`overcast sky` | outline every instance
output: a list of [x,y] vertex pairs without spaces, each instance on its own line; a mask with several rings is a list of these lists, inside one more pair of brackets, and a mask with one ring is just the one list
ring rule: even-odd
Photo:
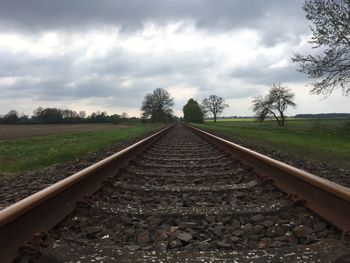
[[336,90],[329,98],[309,94],[310,89],[307,85],[310,81],[305,75],[296,71],[297,66],[290,61],[296,51],[307,53],[312,49],[308,43],[311,33],[302,7],[304,0],[287,1],[283,0],[124,0],[0,0],[0,116],[12,109],[31,115],[34,108],[39,106],[91,111],[106,110],[109,114],[126,112],[131,116],[139,116],[144,95],[159,87],[167,89],[175,99],[174,112],[181,117],[182,107],[191,96],[199,101],[212,94],[222,96],[230,106],[222,115],[252,115],[251,101],[254,96],[266,93],[272,83],[281,82],[289,86],[296,94],[297,110],[289,110],[289,114],[328,112],[349,112],[349,99]]

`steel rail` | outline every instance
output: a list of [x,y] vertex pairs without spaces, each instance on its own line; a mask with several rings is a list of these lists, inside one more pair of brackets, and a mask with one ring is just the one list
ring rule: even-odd
[[307,207],[343,231],[344,235],[350,235],[350,188],[345,187],[315,175],[276,160],[234,143],[192,126],[185,125],[197,134],[206,139],[214,143],[218,146],[238,156],[241,160],[254,168],[255,172],[261,176],[271,179],[275,186],[299,200],[303,200]]
[[116,175],[120,167],[131,159],[135,154],[151,144],[162,136],[169,130],[170,126],[106,158],[70,176],[0,211],[0,262],[12,262],[18,255],[20,247],[33,238],[37,233],[49,230],[66,217],[69,213],[75,209],[77,202],[81,201],[84,197],[92,194],[97,191],[108,177]]

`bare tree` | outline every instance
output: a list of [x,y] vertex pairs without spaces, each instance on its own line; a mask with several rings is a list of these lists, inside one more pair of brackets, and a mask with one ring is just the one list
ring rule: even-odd
[[125,112],[123,112],[120,116],[120,118],[124,119],[122,120],[127,120],[129,117],[129,115]]
[[203,108],[205,113],[209,111],[212,115],[213,113],[214,121],[215,122],[216,122],[217,116],[218,114],[222,113],[225,108],[229,106],[226,103],[225,105],[225,100],[221,97],[219,97],[215,95],[210,95],[209,97],[204,99],[202,103],[202,108]]
[[290,106],[292,107],[296,107],[294,100],[295,93],[294,95],[289,88],[280,84],[273,84],[271,89],[270,89],[268,94],[264,97],[260,96],[255,97],[253,101],[253,110],[255,113],[258,121],[264,121],[268,117],[274,117],[276,120],[279,126],[284,126],[285,122],[285,113],[286,109]]
[[173,116],[172,115],[173,112],[171,108],[174,105],[173,98],[171,98],[170,93],[166,90],[161,88],[157,88],[150,94],[146,94],[146,95],[143,102],[141,110],[143,111],[142,116],[144,118],[152,117],[151,118],[152,122],[167,122],[171,121]]
[[318,55],[309,55],[305,56],[301,54],[296,54],[292,60],[300,64],[298,71],[308,74],[309,77],[316,79],[312,84],[311,93],[329,95],[336,88],[340,87],[344,95],[350,95],[350,4],[350,0],[306,0],[303,9],[305,10],[307,19],[311,21],[315,26],[311,28],[313,35],[311,41],[309,41],[318,52]]
[[82,110],[83,111],[79,111],[79,112],[78,115],[79,113],[79,118],[80,118],[84,119],[86,116],[86,112]]

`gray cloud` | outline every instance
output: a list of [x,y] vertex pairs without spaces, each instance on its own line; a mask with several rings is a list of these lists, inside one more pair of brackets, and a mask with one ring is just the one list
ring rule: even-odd
[[[185,52],[178,55],[168,54],[158,57],[152,58],[147,55],[142,55],[130,53],[126,53],[118,49],[114,49],[107,54],[107,58],[95,58],[87,62],[77,64],[74,53],[62,56],[54,56],[39,58],[31,56],[27,54],[13,54],[0,51],[0,53],[5,60],[0,61],[0,77],[16,77],[20,79],[16,84],[7,88],[3,86],[4,93],[13,96],[25,95],[20,93],[31,91],[33,96],[37,95],[43,99],[48,99],[62,97],[74,99],[87,97],[130,96],[130,92],[139,99],[140,95],[144,95],[146,89],[151,90],[159,86],[166,86],[172,83],[176,83],[181,82],[185,79],[195,85],[202,86],[202,82],[205,82],[204,72],[214,67],[216,62],[211,59],[204,61],[202,60],[203,56],[210,56],[209,52],[206,50],[195,52]],[[126,79],[132,80],[132,84],[128,87],[124,87],[120,84]],[[36,82],[33,79],[39,78]]]
[[[160,76],[175,75],[192,76],[197,74],[201,74],[206,70],[213,67],[219,61],[215,61],[215,50],[205,49],[188,52],[183,52],[176,54],[170,53],[160,56],[153,57],[148,54],[127,53],[119,49],[113,49],[104,58],[96,58],[92,60],[87,64],[79,65],[80,70],[91,73],[106,74],[121,76],[126,75],[129,77],[140,78],[155,77]],[[204,56],[207,59],[203,61]]]
[[305,16],[301,8],[303,0],[284,1],[278,0],[263,1],[259,0],[179,0],[146,0],[132,0],[124,1],[106,0],[102,1],[88,0],[63,0],[59,1],[53,0],[42,1],[38,0],[25,1],[19,0],[2,0],[0,12],[0,29],[4,31],[20,30],[32,32],[49,30],[78,31],[99,27],[107,26],[120,27],[124,33],[141,29],[145,22],[153,22],[157,24],[162,24],[175,21],[192,21],[200,28],[208,30],[217,30],[221,31],[234,30],[240,28],[248,28],[257,29],[261,34],[266,44],[272,44],[287,39],[293,39],[299,34],[307,30],[300,22]]
[[36,57],[25,52],[15,53],[0,49],[0,77],[15,76],[47,76],[47,75],[51,76],[52,74],[59,75],[69,76],[71,71],[71,67],[66,67],[71,65],[75,59],[73,54],[51,56],[49,57]]
[[[307,82],[306,76],[296,71],[297,66],[290,63],[290,57],[297,51],[310,51],[303,45],[299,45],[303,36],[310,34],[302,7],[304,0],[285,1],[281,0],[161,0],[105,0],[101,1],[91,0],[44,0],[33,0],[29,1],[17,0],[0,0],[0,34],[13,33],[34,42],[47,32],[57,32],[62,47],[70,47],[65,51],[47,55],[33,52],[24,48],[15,51],[0,42],[0,83],[1,101],[20,103],[22,98],[34,101],[46,102],[48,106],[55,101],[63,101],[70,105],[82,100],[95,100],[97,104],[106,109],[120,107],[139,109],[144,95],[158,87],[173,89],[177,87],[186,94],[192,94],[199,101],[213,93],[228,99],[246,101],[260,92],[262,87],[267,87],[276,82],[293,83],[300,86]],[[163,53],[152,50],[145,52],[132,51],[118,44],[129,37],[140,36],[148,23],[152,23],[161,28],[173,23],[179,23],[177,30],[180,34],[193,26],[199,36],[209,36],[213,39],[223,36],[239,36],[250,30],[259,37],[250,52],[257,52],[251,57],[246,53],[247,60],[237,61],[227,59],[225,55],[229,54],[226,43],[203,45],[189,51],[179,51],[167,50]],[[76,33],[81,37],[98,31],[105,32],[119,32],[117,46],[106,48],[104,55],[87,56],[90,45],[95,39],[86,39],[86,46],[71,47]],[[176,93],[175,110],[180,110],[188,98]],[[288,59],[288,64],[282,67],[270,67],[283,58]],[[34,107],[30,105],[20,106],[29,113]],[[242,109],[241,114],[249,115],[248,104],[246,109]],[[271,50],[282,50],[282,54],[274,54]],[[5,113],[9,108],[0,108],[1,113]],[[238,43],[243,46],[251,43]]]
[[234,70],[231,76],[238,79],[244,80],[252,84],[265,85],[270,86],[274,83],[282,83],[291,82],[298,83],[298,82],[302,83],[307,81],[307,77],[301,73],[296,71],[296,65],[292,64],[285,67],[279,68],[271,68],[257,67],[253,65],[249,67],[245,67]]

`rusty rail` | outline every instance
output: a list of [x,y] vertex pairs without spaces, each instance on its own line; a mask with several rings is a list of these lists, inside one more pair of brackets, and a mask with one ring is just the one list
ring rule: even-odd
[[350,188],[345,187],[307,172],[291,166],[236,144],[209,133],[189,125],[186,126],[199,135],[211,141],[220,147],[238,156],[243,161],[253,167],[256,173],[264,177],[272,179],[274,184],[283,191],[295,197],[299,200],[303,200],[306,206],[337,227],[342,230],[345,235],[350,234]]
[[133,157],[136,153],[143,149],[165,134],[170,127],[164,129],[146,138],[91,166],[76,173],[71,176],[48,187],[0,211],[0,262],[11,262],[18,256],[20,247],[24,245],[27,241],[40,238],[39,243],[45,243],[45,235],[40,236],[40,232],[47,231],[53,227],[75,209],[77,202],[82,200],[87,196],[97,191],[108,177],[115,175],[120,167]]

